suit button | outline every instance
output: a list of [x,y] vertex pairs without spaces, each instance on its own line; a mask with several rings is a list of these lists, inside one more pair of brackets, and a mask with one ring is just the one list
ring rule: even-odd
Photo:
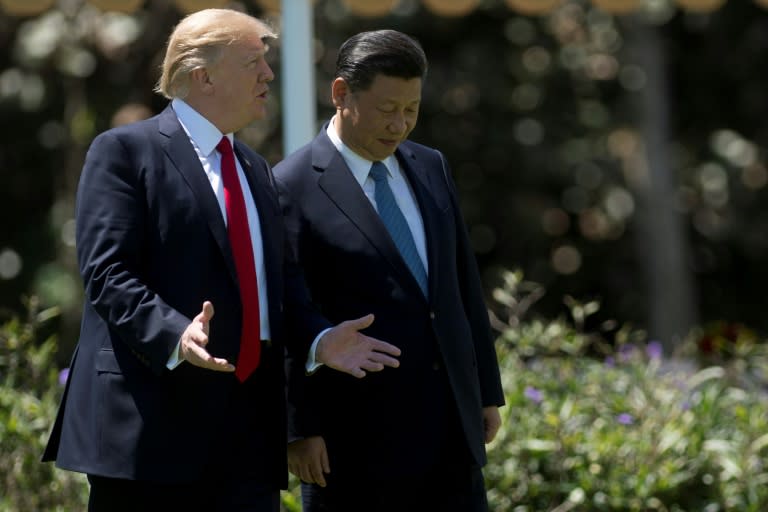
[[434,320],[436,316],[434,311],[430,311],[429,315],[430,319]]
[[433,362],[432,368],[434,371],[438,371],[441,369],[441,365],[439,361],[434,361],[436,362]]

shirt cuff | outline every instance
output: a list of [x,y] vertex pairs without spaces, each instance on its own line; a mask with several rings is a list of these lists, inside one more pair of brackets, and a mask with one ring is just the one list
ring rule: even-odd
[[181,341],[180,339],[168,359],[166,365],[167,369],[172,370],[178,366],[184,361],[179,358],[179,353]]
[[305,366],[306,373],[310,375],[317,371],[323,364],[323,363],[316,361],[316,356],[317,346],[320,340],[331,328],[326,328],[319,333],[314,340],[310,348]]

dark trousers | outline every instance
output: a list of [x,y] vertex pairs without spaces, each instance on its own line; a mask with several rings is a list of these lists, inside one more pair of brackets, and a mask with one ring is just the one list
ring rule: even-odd
[[280,498],[278,490],[259,492],[253,489],[259,484],[247,481],[235,482],[217,482],[215,486],[206,481],[194,483],[170,484],[115,479],[89,475],[88,479],[91,487],[88,512],[169,512],[173,511],[196,512],[280,512]]
[[479,467],[437,467],[427,475],[417,478],[395,479],[379,482],[334,482],[332,474],[327,475],[328,486],[324,488],[314,484],[302,483],[303,512],[429,512],[433,511],[448,512],[488,512],[488,505],[482,472]]

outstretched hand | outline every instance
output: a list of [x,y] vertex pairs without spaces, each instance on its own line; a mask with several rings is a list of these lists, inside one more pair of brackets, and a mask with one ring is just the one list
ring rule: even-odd
[[343,322],[334,327],[324,334],[317,345],[316,360],[332,368],[359,378],[365,377],[366,372],[378,372],[388,366],[394,368],[400,366],[397,358],[401,353],[399,348],[383,341],[367,336],[359,332],[373,324],[374,316],[370,314],[364,317]]
[[205,348],[209,341],[210,321],[214,315],[213,304],[209,301],[205,301],[202,307],[202,311],[195,317],[182,334],[179,349],[179,358],[188,362],[192,365],[216,371],[229,372],[233,372],[236,368],[225,359],[212,357]]

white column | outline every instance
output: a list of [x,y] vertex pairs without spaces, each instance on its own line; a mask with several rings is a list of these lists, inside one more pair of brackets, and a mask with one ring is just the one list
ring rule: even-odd
[[282,97],[284,156],[289,154],[311,140],[315,136],[316,114],[316,95],[314,65],[314,52],[313,11],[312,0],[282,0],[281,60],[282,70]]

